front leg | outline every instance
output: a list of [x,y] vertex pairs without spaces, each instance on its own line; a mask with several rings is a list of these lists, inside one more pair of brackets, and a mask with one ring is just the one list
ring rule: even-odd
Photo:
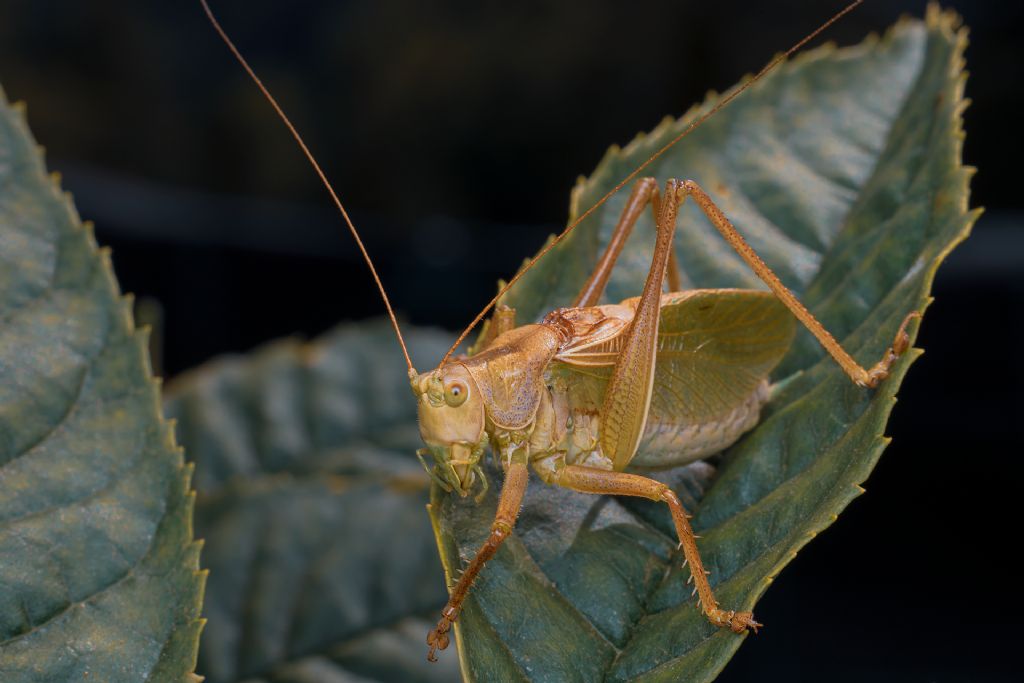
[[528,482],[528,472],[525,458],[514,460],[507,468],[496,515],[489,536],[462,574],[458,582],[450,594],[450,598],[437,625],[427,636],[427,643],[429,647],[427,658],[430,662],[436,661],[436,650],[443,650],[449,646],[449,632],[457,618],[463,602],[467,596],[473,582],[485,564],[497,551],[514,527]]

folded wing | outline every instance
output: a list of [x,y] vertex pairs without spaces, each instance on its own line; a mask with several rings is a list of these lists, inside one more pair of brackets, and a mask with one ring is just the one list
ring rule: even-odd
[[[648,419],[640,449],[630,465],[651,467],[674,466],[724,449],[756,423],[761,406],[767,398],[767,378],[789,348],[795,332],[795,319],[771,292],[752,290],[716,289],[663,294],[654,385]],[[557,356],[571,386],[575,402],[600,406],[620,335],[597,347],[591,346],[574,358],[572,353]],[[628,299],[621,306],[635,306],[637,299]]]

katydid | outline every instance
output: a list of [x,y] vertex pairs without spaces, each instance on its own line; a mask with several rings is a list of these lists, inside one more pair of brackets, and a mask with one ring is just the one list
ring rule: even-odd
[[[711,197],[693,180],[668,179],[661,191],[655,178],[640,176],[648,165],[773,68],[862,2],[852,3],[694,121],[573,222],[510,281],[461,334],[436,369],[420,374],[414,369],[386,292],[347,212],[299,134],[216,21],[205,0],[199,0],[216,30],[283,120],[327,188],[357,244],[380,291],[407,364],[425,448],[417,453],[436,484],[463,497],[488,488],[481,461],[489,445],[505,473],[498,508],[489,536],[452,589],[437,626],[427,635],[428,659],[449,645],[449,633],[476,576],[513,530],[532,467],[543,482],[587,493],[642,497],[668,504],[702,614],[715,625],[740,633],[759,628],[751,612],[730,610],[717,603],[707,578],[687,511],[670,487],[641,473],[643,469],[682,466],[722,451],[755,426],[768,395],[768,377],[793,342],[797,320],[810,331],[856,385],[871,389],[886,379],[895,360],[910,347],[907,326],[921,314],[909,311],[880,361],[862,368],[783,284],[740,235]],[[614,193],[632,183],[632,191],[605,251],[574,301],[534,323],[517,325],[515,310],[498,305],[468,355],[453,355],[458,346],[524,272]],[[722,289],[680,291],[680,278],[672,247],[679,207],[690,198],[770,291]],[[654,215],[657,243],[640,295],[617,304],[599,304],[613,267],[638,218],[649,209]]]

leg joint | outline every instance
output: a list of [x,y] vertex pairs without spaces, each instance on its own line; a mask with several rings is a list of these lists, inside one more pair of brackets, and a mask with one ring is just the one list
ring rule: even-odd
[[499,543],[510,534],[512,530],[512,525],[503,520],[496,520],[493,524],[491,530],[491,537],[497,539]]

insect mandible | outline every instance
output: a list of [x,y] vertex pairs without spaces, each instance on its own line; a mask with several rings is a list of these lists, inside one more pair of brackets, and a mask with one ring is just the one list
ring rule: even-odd
[[[436,369],[419,374],[413,366],[390,303],[371,260],[347,212],[300,135],[217,22],[205,0],[200,1],[213,26],[280,116],[323,182],[344,219],[380,291],[407,364],[425,447],[417,453],[433,480],[444,489],[464,496],[487,491],[482,459],[489,445],[505,473],[498,508],[488,537],[452,589],[437,626],[427,635],[428,660],[450,644],[450,633],[474,579],[513,530],[527,485],[529,466],[546,483],[585,493],[642,497],[668,505],[685,560],[689,564],[701,611],[711,623],[738,633],[759,629],[752,613],[724,608],[714,597],[685,508],[669,486],[642,474],[643,469],[679,466],[720,452],[755,426],[768,395],[768,376],[790,347],[798,321],[811,332],[855,384],[871,390],[888,376],[892,365],[909,346],[907,326],[921,314],[913,310],[906,315],[891,346],[871,368],[862,367],[778,279],[695,180],[668,179],[660,190],[658,180],[641,174],[648,165],[789,56],[863,1],[851,3],[694,121],[574,221],[511,279],[460,335]],[[614,193],[632,183],[631,193],[604,252],[576,299],[535,323],[518,325],[514,309],[495,305],[517,279]],[[729,289],[683,290],[672,246],[679,207],[690,198],[770,291]],[[646,280],[639,295],[617,304],[598,305],[615,263],[637,220],[649,209],[654,215],[656,242]],[[728,389],[703,398],[698,409],[686,403],[687,388],[670,386],[681,364]],[[689,341],[715,342],[734,373],[701,362],[701,353],[676,354],[683,330]],[[493,307],[495,312],[466,356],[453,353]],[[723,331],[722,320],[746,320]],[[729,345],[746,335],[746,343]]]

